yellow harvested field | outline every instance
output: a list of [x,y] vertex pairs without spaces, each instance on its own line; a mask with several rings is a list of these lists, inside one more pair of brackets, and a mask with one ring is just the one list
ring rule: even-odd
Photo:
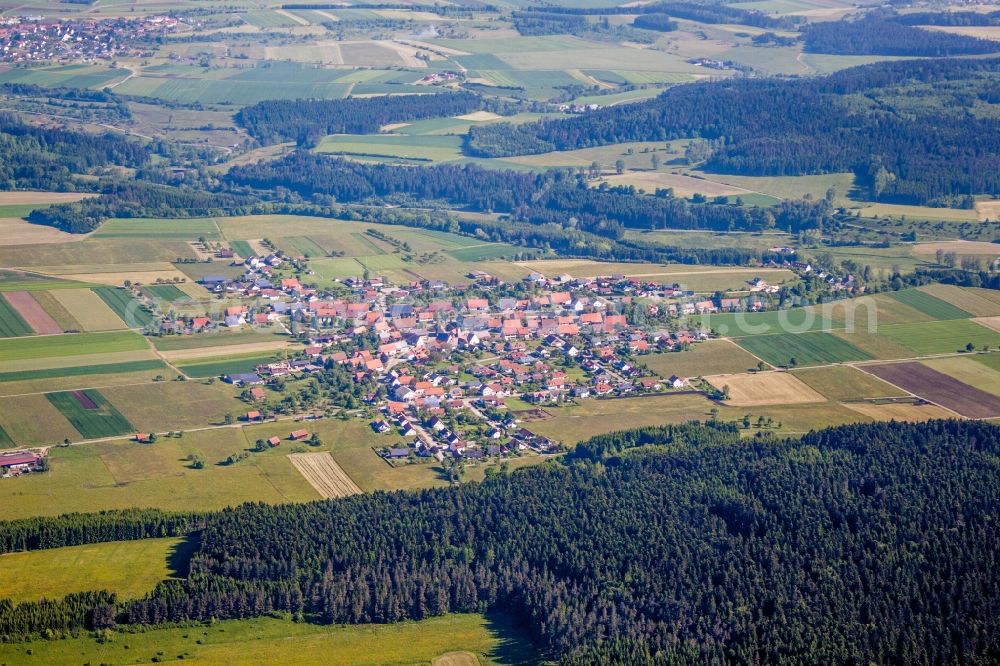
[[913,246],[913,255],[920,258],[934,259],[938,249],[944,252],[953,252],[959,256],[1000,257],[1000,245],[994,243],[956,240],[957,241],[947,241],[920,243]]
[[0,218],[0,236],[3,240],[4,245],[24,245],[75,242],[87,238],[86,234],[72,234],[50,227],[30,223],[20,218]]
[[902,403],[896,404],[888,403],[884,404],[866,403],[841,403],[846,407],[858,413],[878,421],[885,421],[892,420],[909,422],[956,418],[956,413],[931,403],[921,404]]
[[993,316],[989,317],[983,317],[972,319],[977,323],[990,329],[995,331],[1000,332],[1000,316]]
[[449,652],[436,657],[432,662],[432,666],[479,666],[481,662],[477,655],[469,652]]
[[408,39],[406,40],[399,40],[401,43],[423,49],[440,52],[446,55],[455,56],[466,56],[473,55],[469,52],[422,41]]
[[478,111],[454,117],[458,119],[479,122],[483,122],[500,119],[503,116],[487,111]]
[[[920,289],[977,317],[985,318],[994,317],[1000,315],[1000,292],[992,290],[972,288],[962,288],[955,286],[936,283],[921,287]],[[994,328],[989,323],[981,322],[985,325]]]
[[976,203],[975,209],[979,215],[979,219],[985,221],[1000,221],[1000,200],[989,200],[987,201],[980,201]]
[[283,339],[277,338],[273,341],[235,345],[228,345],[200,348],[165,351],[158,352],[166,360],[181,363],[221,357],[231,357],[276,351],[293,348],[293,344]]
[[56,203],[69,203],[96,196],[96,194],[68,192],[49,192],[27,191],[9,191],[7,192],[0,192],[0,205],[18,205]]
[[130,271],[151,273],[174,270],[174,266],[168,262],[163,261],[157,262],[142,262],[126,261],[122,263],[114,263],[82,264],[71,263],[51,265],[36,265],[32,267],[32,271],[42,274],[61,277],[69,275],[84,274],[117,273],[122,272],[123,265],[127,265]]
[[384,125],[380,128],[380,132],[391,132],[397,129],[400,129],[411,125],[411,123],[405,122],[399,122],[397,123],[392,123]]
[[324,498],[344,497],[355,494],[361,494],[362,491],[337,463],[329,452],[320,453],[295,453],[288,456],[294,466],[318,493]]
[[761,372],[753,374],[742,374],[720,375],[705,378],[710,384],[721,390],[728,386],[730,397],[724,404],[731,406],[738,407],[826,402],[826,398],[792,375],[784,372]]
[[156,271],[120,271],[121,265],[118,272],[105,272],[65,274],[61,276],[65,279],[114,286],[121,286],[127,279],[134,284],[153,285],[157,280],[172,282],[177,279],[186,280],[188,276],[176,269]]
[[905,216],[909,219],[943,220],[950,221],[977,221],[977,213],[973,210],[931,207],[897,204],[887,204],[880,203],[858,208],[864,217],[881,217],[900,218]]
[[289,19],[294,21],[298,24],[307,26],[310,25],[309,21],[284,9],[278,9],[274,12]]
[[1000,26],[922,26],[926,29],[952,33],[987,40],[1000,41]]
[[748,190],[723,183],[695,178],[683,175],[649,171],[647,172],[630,172],[619,175],[608,176],[603,179],[613,186],[634,186],[639,189],[653,191],[658,188],[672,188],[677,196],[689,197],[697,193],[708,196],[719,196],[753,194],[753,190]]
[[83,331],[101,331],[122,329],[126,328],[125,324],[111,308],[95,293],[89,289],[82,288],[78,289],[52,290],[52,295],[82,327]]

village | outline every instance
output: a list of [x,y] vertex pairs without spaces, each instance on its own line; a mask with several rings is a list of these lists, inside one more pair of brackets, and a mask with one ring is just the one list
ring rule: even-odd
[[[390,460],[500,458],[528,451],[545,455],[563,450],[562,443],[533,433],[518,415],[544,414],[544,406],[584,400],[609,399],[685,391],[717,392],[712,386],[678,375],[661,378],[642,365],[643,354],[683,350],[711,336],[710,331],[688,322],[685,317],[720,312],[756,312],[772,308],[779,287],[757,277],[748,281],[742,295],[706,297],[679,286],[617,275],[581,279],[565,273],[547,276],[535,271],[513,284],[482,271],[470,271],[467,285],[450,285],[438,280],[418,280],[400,286],[369,275],[336,280],[328,289],[312,284],[307,257],[290,257],[278,252],[243,259],[221,246],[213,256],[243,270],[237,277],[206,273],[198,282],[224,304],[217,312],[156,320],[147,334],[197,336],[255,327],[281,328],[303,346],[290,355],[221,378],[240,389],[251,408],[240,418],[251,424],[287,414],[289,383],[335,371],[351,382],[358,400],[351,396],[349,405],[375,415],[370,425],[376,433],[398,432],[407,446],[386,446],[380,453]],[[322,409],[310,411],[308,418],[328,416],[345,401],[334,399]],[[291,432],[290,442],[309,438],[309,430]],[[806,275],[814,269],[802,263],[794,269]],[[276,436],[266,443],[273,448],[282,442]]]
[[86,62],[111,59],[129,55],[142,55],[143,51],[136,45],[145,37],[150,37],[172,31],[178,26],[178,20],[167,16],[151,16],[139,18],[52,20],[41,17],[26,16],[0,19],[0,61],[16,63],[61,61]]

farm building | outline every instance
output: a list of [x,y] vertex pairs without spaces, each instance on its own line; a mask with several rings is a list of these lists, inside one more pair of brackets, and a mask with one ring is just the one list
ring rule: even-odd
[[281,442],[280,438],[276,436],[273,436],[267,440],[268,445],[273,448],[279,446]]
[[290,438],[292,441],[296,441],[304,439],[309,436],[309,432],[304,429],[299,429],[301,430],[296,430],[290,433]]
[[5,475],[15,475],[36,470],[41,464],[41,457],[31,452],[22,451],[0,455],[0,474]]
[[264,380],[258,375],[254,373],[236,373],[225,376],[226,381],[236,386],[249,386],[257,384],[263,384]]

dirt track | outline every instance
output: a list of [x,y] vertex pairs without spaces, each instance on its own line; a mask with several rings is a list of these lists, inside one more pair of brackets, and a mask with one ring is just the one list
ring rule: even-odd
[[295,453],[288,456],[294,466],[323,498],[336,498],[362,493],[361,489],[348,476],[327,451],[322,453]]

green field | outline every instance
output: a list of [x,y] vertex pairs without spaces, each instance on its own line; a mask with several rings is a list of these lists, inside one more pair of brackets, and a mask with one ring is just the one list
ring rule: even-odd
[[74,366],[9,372],[0,372],[0,382],[8,382],[67,377],[138,372],[150,370],[167,370],[167,366],[162,361],[156,360],[136,361],[95,365]]
[[457,136],[411,135],[380,134],[376,135],[340,135],[324,137],[316,148],[316,152],[366,158],[380,158],[399,159],[404,161],[429,162],[451,161],[462,158],[461,148],[462,138]]
[[15,446],[15,443],[6,431],[1,425],[0,428],[0,448],[11,448]]
[[693,345],[685,351],[654,353],[636,358],[637,362],[644,365],[663,378],[668,378],[674,374],[683,377],[692,377],[745,372],[757,366],[758,359],[737,345],[727,340],[709,340]]
[[963,351],[968,343],[972,343],[976,349],[986,346],[993,347],[1000,345],[1000,334],[994,331],[969,320],[960,320],[924,322],[879,326],[878,334],[913,351],[917,355],[947,354]]
[[68,280],[63,280],[31,273],[0,270],[0,293],[7,291],[39,291],[57,289],[63,289],[82,288],[92,286],[85,283]]
[[259,332],[255,330],[234,332],[223,331],[192,335],[174,335],[150,338],[158,351],[177,351],[215,347],[222,348],[226,346],[272,342],[278,342],[288,339],[284,336],[274,333]]
[[34,331],[27,323],[13,306],[0,293],[0,338],[7,338],[31,335]]
[[61,357],[141,350],[149,349],[146,340],[141,336],[128,330],[105,333],[83,333],[0,340],[0,361],[29,360],[50,357]]
[[914,289],[893,292],[889,295],[896,300],[923,313],[936,320],[966,319],[973,315],[949,303],[921,290]]
[[210,218],[168,219],[134,218],[107,219],[92,236],[96,238],[151,238],[176,239],[194,241],[203,236],[206,240],[220,240],[217,227]]
[[495,614],[485,616],[452,614],[420,621],[381,625],[327,626],[268,617],[175,628],[161,628],[115,635],[110,642],[99,642],[89,635],[64,640],[23,643],[0,643],[0,663],[30,663],[47,664],[68,663],[117,664],[184,659],[198,664],[220,666],[240,666],[266,663],[302,666],[328,666],[332,664],[351,664],[355,666],[373,666],[415,664],[434,664],[438,666],[463,666],[477,664],[503,666],[516,666],[539,663],[529,637],[511,618]]
[[320,257],[328,255],[326,251],[312,239],[306,236],[292,236],[285,238],[297,251],[304,256],[313,257]]
[[90,399],[97,407],[86,409],[72,392],[61,392],[45,394],[49,401],[61,412],[80,434],[87,438],[109,437],[135,431],[134,426],[95,388],[74,393]]
[[840,324],[823,310],[812,307],[760,312],[717,313],[693,317],[693,320],[701,326],[717,332],[721,336],[727,336],[737,338],[791,332],[817,331],[836,327]]
[[172,303],[176,301],[190,298],[187,294],[182,291],[175,285],[153,285],[142,287],[143,292],[155,299]]
[[814,331],[803,333],[785,333],[753,336],[740,339],[738,343],[750,352],[776,367],[788,365],[791,359],[795,359],[797,365],[811,365],[849,361],[870,360],[872,356],[847,342],[826,332]]
[[459,261],[466,262],[475,262],[494,259],[501,259],[510,258],[524,252],[526,248],[506,244],[497,243],[487,245],[466,247],[454,250],[448,250],[447,254]]
[[246,373],[253,372],[256,366],[264,363],[273,362],[278,356],[273,353],[266,355],[240,356],[231,358],[215,359],[210,361],[193,363],[179,363],[175,366],[191,378],[199,378],[218,377],[224,375],[236,373]]
[[179,574],[191,544],[180,538],[158,538],[142,540],[100,543],[26,552],[0,554],[0,595],[15,602],[36,601],[41,598],[60,599],[68,594],[99,589],[114,592],[121,598],[138,598],[151,591],[156,584],[165,579]]
[[144,327],[152,322],[152,316],[132,295],[128,290],[112,287],[100,287],[93,290],[118,316],[130,328],[137,328]]
[[239,256],[244,259],[257,256],[257,254],[246,240],[230,240],[229,244],[232,250]]

